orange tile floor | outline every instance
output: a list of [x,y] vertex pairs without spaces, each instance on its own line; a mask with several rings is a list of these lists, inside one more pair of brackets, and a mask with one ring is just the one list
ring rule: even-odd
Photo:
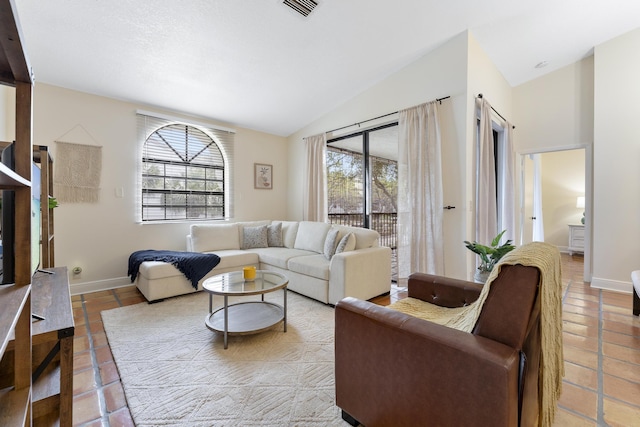
[[[563,307],[565,374],[558,412],[554,426],[640,426],[640,318],[632,315],[632,295],[592,289],[583,279],[582,257],[563,254]],[[102,325],[100,311],[117,307],[140,303],[146,301],[134,286],[124,288],[72,296],[76,326],[74,345],[74,393],[73,416],[75,426],[133,426],[124,394]],[[407,295],[404,288],[394,286],[391,294],[373,301],[384,306]]]

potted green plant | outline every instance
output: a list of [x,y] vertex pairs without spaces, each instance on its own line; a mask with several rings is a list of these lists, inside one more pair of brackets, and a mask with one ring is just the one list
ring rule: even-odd
[[48,200],[48,208],[51,209],[55,208],[59,205],[57,200],[55,197],[51,197],[51,195]]
[[475,241],[474,242],[464,241],[466,247],[479,256],[481,261],[480,265],[477,269],[474,279],[479,282],[484,283],[495,265],[503,256],[515,248],[511,240],[507,240],[503,245],[498,245],[501,239],[506,230],[503,230],[494,238],[489,246],[480,244]]

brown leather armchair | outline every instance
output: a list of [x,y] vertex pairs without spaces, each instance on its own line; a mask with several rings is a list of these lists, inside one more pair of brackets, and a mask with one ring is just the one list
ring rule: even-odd
[[[361,423],[367,427],[386,426],[537,426],[538,412],[538,376],[540,357],[540,310],[538,297],[539,271],[536,267],[504,266],[493,282],[477,322],[471,334],[416,318],[369,302],[347,297],[335,306],[335,373],[336,403],[342,410],[343,419],[355,426]],[[440,306],[455,307],[467,305],[477,299],[482,286],[471,282],[417,273],[408,278],[408,295]]]

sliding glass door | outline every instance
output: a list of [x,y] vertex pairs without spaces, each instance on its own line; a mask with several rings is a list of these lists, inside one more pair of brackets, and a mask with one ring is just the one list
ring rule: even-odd
[[380,232],[380,245],[396,249],[397,185],[398,124],[393,123],[372,129],[343,136],[328,141],[327,152],[328,215],[331,223],[355,226],[373,229]]

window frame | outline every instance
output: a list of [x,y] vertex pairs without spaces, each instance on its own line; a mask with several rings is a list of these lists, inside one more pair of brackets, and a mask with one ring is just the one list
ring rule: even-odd
[[[235,131],[163,116],[158,116],[138,111],[139,148],[138,163],[139,170],[138,176],[137,222],[143,224],[171,223],[226,220],[233,216],[233,143]],[[155,133],[169,126],[182,128],[186,131],[184,140],[180,140],[185,146],[180,148],[189,158],[179,155],[177,159],[149,156],[146,151],[148,141]],[[169,189],[163,184],[161,189],[145,188],[144,181],[148,178],[146,166],[150,164],[165,169],[150,177],[174,183],[185,181],[181,188]],[[184,203],[170,203],[166,199],[157,204],[150,205],[144,200],[151,194],[184,197]],[[187,145],[189,132],[196,132],[200,143],[205,142],[205,147],[194,153],[188,153]],[[220,151],[214,154],[220,157],[220,162],[208,164],[197,157],[210,148]],[[162,217],[147,215],[148,207],[158,207],[164,210]],[[190,183],[204,184],[205,190],[188,188]],[[194,209],[204,210],[204,216],[191,216]],[[204,176],[189,176],[193,171],[204,170]],[[183,210],[178,213],[168,214],[172,206]],[[203,198],[202,203],[190,203],[190,198]],[[170,150],[175,149],[169,141],[164,140]],[[167,172],[167,168],[173,168],[174,172]],[[223,189],[215,189],[218,184]],[[185,172],[179,172],[183,167]],[[212,210],[214,214],[209,216]]]

